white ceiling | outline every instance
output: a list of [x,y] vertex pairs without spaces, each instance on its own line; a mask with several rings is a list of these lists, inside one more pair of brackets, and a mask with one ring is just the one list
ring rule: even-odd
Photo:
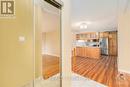
[[[92,31],[113,31],[117,30],[117,26],[118,22],[117,23],[118,19],[117,21],[118,13],[118,9],[121,9],[119,5],[119,1],[121,0],[72,0],[71,18],[72,28],[73,32],[77,32]],[[79,27],[82,22],[91,22],[91,24],[88,24],[88,28],[86,29],[80,29]],[[123,7],[126,5],[126,1],[128,0],[124,0],[124,1],[125,2],[121,3]]]
[[[117,30],[118,19],[117,19],[119,12],[124,12],[129,9],[126,8],[130,8],[130,0],[71,0],[72,7],[71,8],[71,19],[72,31],[75,32],[93,31],[113,31]],[[59,10],[58,10],[52,6],[44,2],[42,1],[44,0],[36,0],[36,4],[41,7],[42,11],[42,15],[40,23],[41,23],[43,32],[48,32],[56,30],[60,25],[60,15]],[[88,24],[88,28],[86,29],[80,29],[79,27],[82,22],[89,22],[92,24]]]

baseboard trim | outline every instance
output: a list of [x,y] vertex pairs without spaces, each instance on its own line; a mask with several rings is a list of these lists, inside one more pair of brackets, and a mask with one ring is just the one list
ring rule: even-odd
[[42,55],[48,55],[57,57],[61,57],[59,55],[53,54],[45,53],[47,54],[42,53]]
[[119,72],[123,72],[129,74],[130,74],[130,71],[125,70],[121,69],[119,69]]
[[43,80],[42,76],[39,77],[34,80],[29,82],[22,86],[23,87],[33,87],[34,86],[35,87],[35,84]]

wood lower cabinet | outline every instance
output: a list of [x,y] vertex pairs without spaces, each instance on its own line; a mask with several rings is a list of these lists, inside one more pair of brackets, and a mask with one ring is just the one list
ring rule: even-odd
[[76,54],[75,52],[76,56],[84,57],[88,57],[91,58],[100,59],[101,53],[101,51],[99,47],[76,47]]

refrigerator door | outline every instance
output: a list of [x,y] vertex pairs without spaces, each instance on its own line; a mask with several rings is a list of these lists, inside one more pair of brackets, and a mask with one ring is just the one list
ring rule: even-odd
[[100,41],[101,53],[103,55],[108,55],[108,38],[101,38]]

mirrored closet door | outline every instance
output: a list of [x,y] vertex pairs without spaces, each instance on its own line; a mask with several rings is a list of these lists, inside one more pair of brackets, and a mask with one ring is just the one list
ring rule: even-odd
[[[41,86],[52,87],[60,87],[61,83],[60,85],[61,79],[60,81],[61,71],[61,6],[60,2],[59,2],[52,0],[36,0],[35,9],[35,19],[36,27],[35,25],[36,37],[36,56],[35,60],[36,64],[35,74],[36,79],[35,86],[38,87],[36,86],[40,83],[39,82],[43,85]],[[40,78],[40,79],[37,78],[41,77]],[[40,72],[42,73],[39,73]]]

